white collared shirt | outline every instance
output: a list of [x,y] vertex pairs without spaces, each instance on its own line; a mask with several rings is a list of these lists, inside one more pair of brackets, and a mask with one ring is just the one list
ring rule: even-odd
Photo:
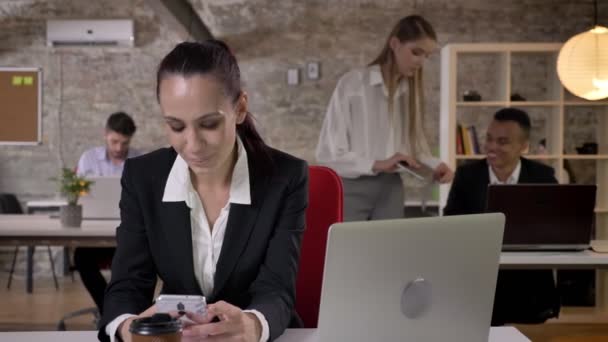
[[211,229],[206,214],[199,196],[192,184],[188,166],[184,159],[178,155],[168,176],[162,202],[185,202],[190,209],[190,214],[192,233],[193,264],[196,278],[204,294],[209,297],[213,292],[215,269],[222,247],[231,203],[251,205],[249,175],[247,160],[247,153],[238,138],[238,157],[233,172],[230,188],[230,196]]
[[[78,175],[83,176],[120,176],[122,173],[124,165],[124,161],[116,165],[108,156],[107,149],[104,145],[99,147],[91,148],[83,153],[80,158],[78,163],[77,170]],[[128,151],[127,158],[130,158],[138,156],[142,154],[140,151],[130,148]]]
[[[229,198],[211,229],[206,214],[199,196],[192,184],[188,165],[182,157],[178,154],[169,174],[162,199],[163,202],[185,202],[190,209],[194,274],[200,287],[205,295],[209,296],[213,293],[216,268],[224,240],[230,209],[231,203],[249,205],[251,201],[250,183],[247,153],[240,139],[237,136],[237,150],[238,156],[232,175]],[[113,342],[118,326],[125,320],[135,315],[125,314],[118,317],[106,326],[106,332]],[[257,316],[262,326],[261,342],[267,341],[269,337],[269,325],[263,314],[256,310],[244,310]]]
[[[316,152],[316,158],[318,162],[333,169],[341,176],[347,178],[355,178],[365,175],[373,175],[372,167],[376,160],[384,160],[399,152],[413,156],[409,140],[404,133],[409,130],[401,120],[408,115],[390,115],[388,105],[388,93],[378,64],[349,71],[340,79],[332,95],[323,124]],[[434,169],[442,162],[431,156],[428,144],[424,136],[421,119],[417,123],[417,146],[416,155],[418,160]],[[404,105],[408,90],[408,79],[402,79],[394,96],[393,113],[400,113],[408,111]]]
[[517,184],[519,180],[519,178],[521,171],[521,159],[514,170],[505,182],[501,182],[498,178],[489,164],[488,165],[490,180],[490,184],[509,184],[507,185]]

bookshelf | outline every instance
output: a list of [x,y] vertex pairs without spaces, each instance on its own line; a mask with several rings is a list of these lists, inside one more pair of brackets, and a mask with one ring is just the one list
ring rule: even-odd
[[[580,164],[581,168],[594,173],[593,180],[589,177],[576,183],[591,182],[597,184],[596,217],[596,239],[608,239],[608,101],[589,101],[576,97],[563,88],[557,76],[556,67],[557,57],[562,44],[558,43],[466,43],[462,44],[449,44],[441,49],[440,130],[440,157],[452,168],[470,160],[483,159],[483,141],[486,129],[496,110],[505,107],[520,107],[530,114],[532,125],[530,153],[525,157],[546,163],[555,169],[557,179],[561,182],[567,180],[565,164]],[[587,308],[564,308],[558,322],[595,322],[605,320],[608,315],[608,272],[598,271],[596,278],[596,306]],[[457,154],[457,127],[460,123],[464,128],[474,124],[482,151],[478,154]],[[591,141],[598,143],[598,154],[578,154],[575,147]],[[439,202],[442,209],[446,205],[450,187],[448,183],[439,187]],[[472,102],[464,101],[463,92],[475,89],[481,96],[481,101]],[[577,121],[589,119],[585,124],[590,128],[590,132],[579,132]],[[523,96],[525,100],[511,101],[513,94]],[[545,139],[546,148],[540,151],[540,139]]]

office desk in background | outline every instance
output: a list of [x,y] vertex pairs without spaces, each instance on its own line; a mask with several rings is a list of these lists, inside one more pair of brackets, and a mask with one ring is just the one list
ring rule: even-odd
[[49,199],[47,200],[30,200],[25,203],[26,207],[26,212],[29,214],[39,213],[54,212],[58,212],[60,207],[67,204],[67,201],[63,199]]
[[608,253],[598,253],[591,250],[585,250],[583,251],[530,251],[502,252],[500,259],[500,267],[504,269],[575,269],[579,268],[584,269],[594,268],[599,269],[608,269]]
[[32,293],[33,287],[33,257],[34,247],[42,245],[72,247],[112,247],[116,245],[115,236],[115,229],[119,224],[120,220],[83,220],[82,228],[62,228],[59,219],[43,215],[0,215],[0,245],[7,246],[28,246],[28,254],[26,268],[26,285],[27,293]]
[[[115,228],[119,226],[120,220],[84,220],[81,228],[62,228],[58,219],[43,215],[0,215],[0,245],[11,246],[19,245],[24,246],[48,245],[78,247],[115,247]],[[535,252],[502,252],[500,260],[500,267],[516,269],[537,268],[598,268],[603,269],[608,268],[608,253],[597,253],[587,249],[587,251]],[[28,293],[31,293],[31,270],[33,266],[28,261]]]
[[[58,342],[78,342],[97,341],[97,332],[91,331],[71,331],[69,332],[8,332],[0,333],[0,342],[26,342],[35,341]],[[529,342],[531,341],[513,327],[498,327],[490,329],[490,334],[488,342]],[[319,342],[316,333],[316,329],[288,329],[285,333],[275,341],[279,342]]]
[[62,227],[58,218],[53,218],[43,215],[0,215],[0,245],[48,245],[78,247],[82,246],[87,247],[110,247],[116,245],[115,238],[115,229],[119,226],[120,220],[83,220],[81,228],[68,228]]

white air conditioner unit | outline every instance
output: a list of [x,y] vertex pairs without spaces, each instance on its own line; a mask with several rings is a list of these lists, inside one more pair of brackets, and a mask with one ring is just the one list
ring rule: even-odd
[[129,19],[119,19],[115,20],[47,20],[47,46],[115,46],[134,47],[134,29],[133,20]]

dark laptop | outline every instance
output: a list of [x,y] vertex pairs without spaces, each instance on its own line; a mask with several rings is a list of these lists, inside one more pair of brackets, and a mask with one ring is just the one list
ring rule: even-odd
[[501,212],[505,214],[506,219],[503,242],[503,250],[581,250],[589,248],[594,221],[594,211],[596,196],[596,185],[524,184],[515,185],[488,185],[487,212]]

